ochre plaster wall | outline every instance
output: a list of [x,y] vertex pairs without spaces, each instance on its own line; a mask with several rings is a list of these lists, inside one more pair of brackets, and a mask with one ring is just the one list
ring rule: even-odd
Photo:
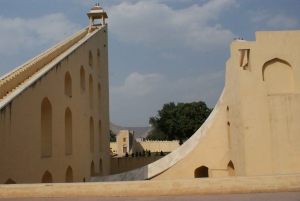
[[[53,182],[66,182],[66,170],[71,166],[73,181],[76,182],[89,181],[92,172],[104,175],[109,175],[109,136],[106,134],[109,133],[108,63],[107,38],[107,26],[104,26],[94,32],[92,36],[40,78],[35,81],[31,86],[25,89],[7,105],[0,112],[0,158],[1,162],[0,169],[0,183],[5,183],[9,178],[17,183],[40,183],[45,172],[47,171],[51,173]],[[51,157],[42,157],[41,152],[41,122],[42,110],[41,106],[42,102],[46,97],[51,104],[52,120],[52,152],[50,152]],[[65,154],[65,113],[68,107],[71,112],[72,126],[72,154]],[[70,74],[72,86],[72,95],[65,95],[65,78],[66,72]],[[90,75],[93,79],[93,109],[89,105],[89,79]],[[90,118],[93,118],[94,126],[93,152],[91,152],[90,143]],[[85,72],[85,89],[82,89],[80,82],[80,69],[82,65]],[[98,108],[98,84],[101,84],[101,109]],[[97,62],[97,55],[100,51],[100,58],[101,76],[98,75]],[[89,51],[91,51],[93,58],[93,66],[89,66]],[[96,169],[91,171],[92,165]],[[53,54],[60,53],[54,51]]]
[[256,42],[234,41],[231,45],[231,57],[226,64],[226,78],[223,102],[219,113],[212,126],[196,147],[185,157],[176,164],[154,178],[154,180],[167,179],[192,178],[197,176],[195,170],[202,166],[208,167],[208,177],[233,176],[245,176],[300,173],[300,137],[299,133],[300,127],[298,120],[300,116],[300,99],[299,94],[300,86],[300,31],[279,31],[277,32],[256,32]]

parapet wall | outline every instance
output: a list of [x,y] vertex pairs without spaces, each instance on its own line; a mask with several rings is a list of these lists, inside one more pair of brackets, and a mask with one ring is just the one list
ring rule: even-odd
[[53,47],[24,64],[10,72],[0,78],[0,101],[9,93],[15,89],[17,87],[28,79],[32,77],[34,74],[40,70],[46,65],[55,59],[65,51],[87,35],[88,31],[88,27],[79,32],[69,38]]
[[[171,152],[178,148],[180,145],[179,146],[179,141],[175,140],[176,141],[148,141],[138,142],[136,143],[140,143],[141,147],[145,150],[150,150],[152,152],[161,152],[159,151],[167,152]],[[144,151],[142,150],[136,150],[139,151]]]
[[132,170],[145,166],[160,159],[163,156],[153,156],[149,157],[129,157],[115,158],[111,158],[110,163],[110,174],[116,174],[129,171]]
[[292,174],[290,175],[277,175],[267,176],[245,177],[216,178],[198,179],[164,180],[166,181],[145,181],[123,182],[109,182],[87,183],[49,184],[14,185],[0,185],[0,198],[45,198],[88,197],[122,197],[126,196],[130,197],[139,196],[165,196],[188,195],[218,194],[243,193],[256,193],[300,191],[300,174]]

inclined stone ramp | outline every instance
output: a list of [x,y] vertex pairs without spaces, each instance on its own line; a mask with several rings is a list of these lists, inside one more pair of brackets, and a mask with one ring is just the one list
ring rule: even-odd
[[102,27],[100,26],[93,29],[93,32],[89,33],[88,32],[89,27],[87,27],[60,43],[49,49],[32,59],[13,70],[4,75],[0,79],[0,110],[8,104],[17,96],[24,90],[32,85],[49,71],[57,65],[66,57],[70,54],[91,37],[99,31]]
[[150,179],[162,173],[177,163],[186,156],[198,145],[202,138],[206,135],[208,130],[210,129],[216,118],[219,113],[223,103],[224,95],[224,89],[218,101],[211,114],[203,124],[185,143],[175,150],[166,156],[146,166],[137,169],[122,173],[113,175],[97,177],[91,177],[91,182],[99,182],[120,181],[124,181],[145,180]]

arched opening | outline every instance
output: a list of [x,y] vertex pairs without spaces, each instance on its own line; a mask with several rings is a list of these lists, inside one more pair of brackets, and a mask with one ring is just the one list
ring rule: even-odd
[[200,167],[196,169],[195,168],[194,174],[195,178],[198,178],[209,177],[208,171],[208,167],[204,166],[202,166]]
[[48,98],[44,98],[41,104],[41,157],[51,157],[52,155],[52,109],[50,101],[49,102]]
[[90,130],[89,128],[90,134],[90,151],[93,152],[94,152],[94,122],[92,117],[90,117]]
[[230,131],[231,133],[230,128],[230,123],[228,120],[227,124],[227,128],[228,142],[228,148],[231,149],[231,135]]
[[72,82],[71,77],[69,72],[66,72],[65,77],[65,95],[70,96],[68,97],[72,97]]
[[84,183],[86,180],[84,176],[83,181]]
[[90,169],[91,177],[96,175],[95,170],[95,166],[93,161],[92,160]]
[[293,93],[294,91],[294,84],[293,71],[291,65],[287,62],[283,60],[276,58],[269,61],[264,64],[262,69],[263,79],[266,82],[267,88],[268,93]]
[[72,113],[69,107],[68,107],[65,112],[65,155],[71,155],[72,153]]
[[100,57],[100,51],[98,48],[97,53],[97,66],[98,76],[102,77],[101,76],[101,67],[100,60],[101,62]]
[[84,66],[81,66],[80,71],[80,85],[81,89],[85,90],[85,71],[83,67]]
[[46,171],[43,176],[42,178],[42,182],[40,183],[53,183],[53,181],[51,173],[48,171]]
[[99,119],[98,125],[99,139],[99,152],[103,151],[102,150],[102,125],[100,120]]
[[89,66],[93,68],[93,58],[92,53],[93,52],[89,51]]
[[65,179],[66,183],[72,183],[73,181],[73,172],[71,167],[69,166],[67,169],[66,174],[66,178]]
[[16,182],[9,178],[5,183],[6,184],[16,184]]
[[99,171],[101,177],[103,174],[102,160],[100,157],[99,166]]
[[127,150],[127,145],[124,144],[123,147],[123,153],[126,154]]
[[235,176],[235,171],[234,166],[231,160],[230,160],[227,166],[228,172],[228,176]]
[[98,82],[98,111],[100,114],[101,110],[101,86]]
[[89,77],[89,105],[92,109],[93,107],[93,79],[91,75]]

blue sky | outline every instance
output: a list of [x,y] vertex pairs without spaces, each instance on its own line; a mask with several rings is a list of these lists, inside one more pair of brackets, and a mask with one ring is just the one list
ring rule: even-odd
[[173,102],[184,102],[205,101],[209,107],[214,107],[224,87],[225,75],[225,63],[230,56],[229,46],[233,38],[240,37],[246,40],[255,40],[255,31],[292,30],[300,29],[300,0],[294,0],[167,0],[130,1],[110,0],[12,0],[14,1],[0,0],[0,75],[5,74],[35,56],[87,26],[89,22],[86,13],[98,2],[108,14],[107,20],[109,32],[109,73],[110,95],[110,119],[112,123],[123,126],[147,126],[149,117],[157,115],[157,111],[161,109],[164,103]]

